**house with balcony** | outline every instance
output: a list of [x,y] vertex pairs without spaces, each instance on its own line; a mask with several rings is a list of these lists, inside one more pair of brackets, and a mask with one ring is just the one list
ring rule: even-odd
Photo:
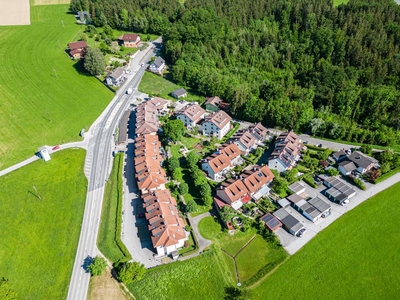
[[107,85],[112,86],[119,86],[125,81],[126,77],[125,70],[121,67],[119,67],[114,70],[114,71],[109,73],[106,78],[106,81]]
[[232,167],[243,163],[243,159],[241,157],[241,152],[239,148],[234,144],[233,143],[231,144],[225,144],[218,147],[217,153],[220,154],[225,154],[228,158]]
[[249,196],[248,191],[242,180],[238,178],[239,179],[230,179],[222,183],[220,187],[217,189],[216,193],[219,199],[231,206],[233,209],[237,210],[250,201],[251,197]]
[[181,120],[188,129],[194,128],[198,122],[204,118],[205,109],[201,108],[197,103],[193,103],[183,107],[181,110],[176,113],[177,119]]
[[300,157],[301,150],[303,146],[299,137],[292,131],[287,131],[289,132],[284,132],[279,135],[275,142],[274,149],[270,156],[268,161],[268,165],[270,169],[274,169],[281,173],[291,169],[295,166]]
[[68,44],[69,52],[70,57],[74,59],[78,59],[83,58],[86,52],[87,48],[87,43],[84,41],[80,41],[76,42],[73,42]]
[[249,126],[249,127],[247,130],[248,132],[252,134],[255,139],[257,144],[263,144],[267,138],[268,134],[268,130],[259,122]]
[[165,60],[160,57],[158,57],[150,64],[149,69],[150,71],[156,74],[162,74],[162,73],[166,66]]
[[240,175],[240,179],[242,180],[248,191],[248,194],[256,201],[268,194],[270,190],[269,185],[274,180],[274,176],[270,169],[266,166],[260,166],[256,165],[250,170],[246,170]]
[[254,136],[247,130],[242,130],[238,132],[237,132],[233,138],[232,139],[236,145],[237,145],[241,152],[241,154],[247,156],[258,147],[258,145]]
[[231,169],[231,162],[227,155],[224,153],[218,154],[216,153],[209,156],[202,160],[201,165],[202,170],[206,172],[209,178],[210,178],[216,181],[220,181],[220,180],[224,179],[224,175]]
[[379,164],[377,160],[375,158],[371,157],[370,157],[359,151],[355,151],[350,155],[349,154],[348,159],[353,162],[356,166],[356,171],[360,173],[360,174],[364,174],[374,168],[379,168]]
[[145,212],[145,216],[148,223],[148,228],[150,232],[150,237],[154,248],[159,256],[168,255],[184,246],[184,242],[188,239],[188,234],[185,230],[185,223],[178,213],[176,200],[166,188],[162,190],[156,190],[142,195],[143,205]]
[[219,139],[220,140],[227,134],[230,129],[230,123],[232,119],[227,113],[221,110],[218,111],[210,114],[206,116],[204,122],[202,123],[202,127],[203,135],[215,137]]

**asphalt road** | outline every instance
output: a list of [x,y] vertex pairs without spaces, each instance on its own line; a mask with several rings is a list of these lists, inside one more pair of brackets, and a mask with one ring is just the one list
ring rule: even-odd
[[[129,77],[127,81],[104,111],[91,127],[87,133],[90,138],[85,163],[85,173],[88,178],[88,188],[84,215],[82,223],[81,232],[67,298],[77,300],[86,299],[89,284],[90,276],[86,269],[87,261],[98,254],[96,243],[101,214],[105,183],[109,176],[112,165],[112,152],[115,146],[113,139],[114,134],[119,121],[123,114],[135,97],[138,86],[148,64],[141,66],[141,62],[147,62],[154,54],[154,48],[149,48],[145,55],[141,58],[136,56],[130,68],[136,72]],[[123,92],[129,88],[135,89],[135,93],[128,95]]]

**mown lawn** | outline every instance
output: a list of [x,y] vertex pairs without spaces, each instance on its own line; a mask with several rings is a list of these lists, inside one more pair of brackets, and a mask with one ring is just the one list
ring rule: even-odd
[[113,94],[100,82],[96,78],[79,73],[65,51],[68,43],[77,39],[80,34],[80,26],[76,25],[73,14],[67,14],[68,5],[52,5],[48,6],[31,6],[31,26],[6,26],[0,27],[0,54],[2,58],[0,66],[0,117],[0,170],[32,155],[44,144],[53,145],[79,139],[78,135],[82,128],[88,128],[112,98]]
[[[18,299],[66,299],[67,292],[78,243],[86,196],[87,181],[83,171],[85,151],[72,149],[52,154],[52,160],[47,162],[37,161],[0,178],[0,227],[2,232],[0,236],[0,276],[8,278],[18,294]],[[35,197],[34,185],[41,198]]]
[[218,251],[210,250],[197,257],[184,261],[180,261],[165,265],[149,269],[143,279],[128,286],[137,299],[146,300],[151,300],[155,299],[164,300],[187,299],[194,300],[198,299],[203,300],[223,299],[225,287],[234,285],[234,282],[229,277],[225,276],[228,272],[224,264],[220,262],[223,260]]
[[257,273],[261,268],[270,263],[276,261],[280,260],[287,255],[283,249],[279,248],[273,247],[266,242],[259,234],[250,242],[250,244],[241,251],[236,257],[236,262],[238,267],[241,283],[249,279]]
[[[173,100],[177,100],[170,95],[171,92],[182,87],[165,78],[155,74],[148,72],[146,72],[143,77],[141,81],[139,86],[139,90],[144,93],[151,95],[156,95],[163,98]],[[204,97],[198,95],[190,92],[190,90],[186,89],[188,93],[187,98],[180,98],[189,101],[196,101],[202,104],[205,100]]]
[[398,226],[400,222],[400,202],[398,198],[400,191],[400,183],[392,187],[373,197],[337,220],[310,242],[251,292],[252,299],[262,299],[265,294],[271,299],[321,299],[321,295],[328,299],[398,299],[400,263],[398,257],[400,241]]
[[[205,238],[211,240],[222,249],[223,259],[228,269],[232,279],[236,280],[236,273],[233,258],[230,256],[235,256],[240,282],[244,282],[257,274],[258,271],[268,264],[271,263],[282,260],[287,254],[281,247],[277,248],[270,245],[259,235],[256,235],[256,229],[250,229],[245,232],[237,232],[232,236],[225,232],[223,232],[218,220],[212,217],[206,217],[201,220],[198,225],[200,234]],[[255,238],[239,253],[240,250],[245,244],[251,240],[255,234]]]

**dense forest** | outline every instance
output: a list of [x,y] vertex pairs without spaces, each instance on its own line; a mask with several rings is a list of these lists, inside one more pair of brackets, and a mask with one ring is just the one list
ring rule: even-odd
[[172,65],[172,76],[179,84],[193,88],[205,96],[217,95],[231,103],[232,112],[238,117],[252,121],[262,121],[265,125],[310,132],[317,135],[363,143],[387,145],[400,144],[400,49],[400,7],[392,0],[350,0],[348,4],[335,7],[327,0],[185,0],[71,0],[71,11],[89,10],[95,26],[109,25],[114,28],[137,32],[162,34],[164,39],[164,56]]

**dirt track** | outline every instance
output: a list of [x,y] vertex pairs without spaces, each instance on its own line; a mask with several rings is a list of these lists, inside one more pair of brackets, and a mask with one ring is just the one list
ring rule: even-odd
[[30,25],[30,5],[29,0],[0,0],[0,25]]
[[69,4],[70,2],[70,0],[34,0],[34,5],[43,5],[60,4]]

